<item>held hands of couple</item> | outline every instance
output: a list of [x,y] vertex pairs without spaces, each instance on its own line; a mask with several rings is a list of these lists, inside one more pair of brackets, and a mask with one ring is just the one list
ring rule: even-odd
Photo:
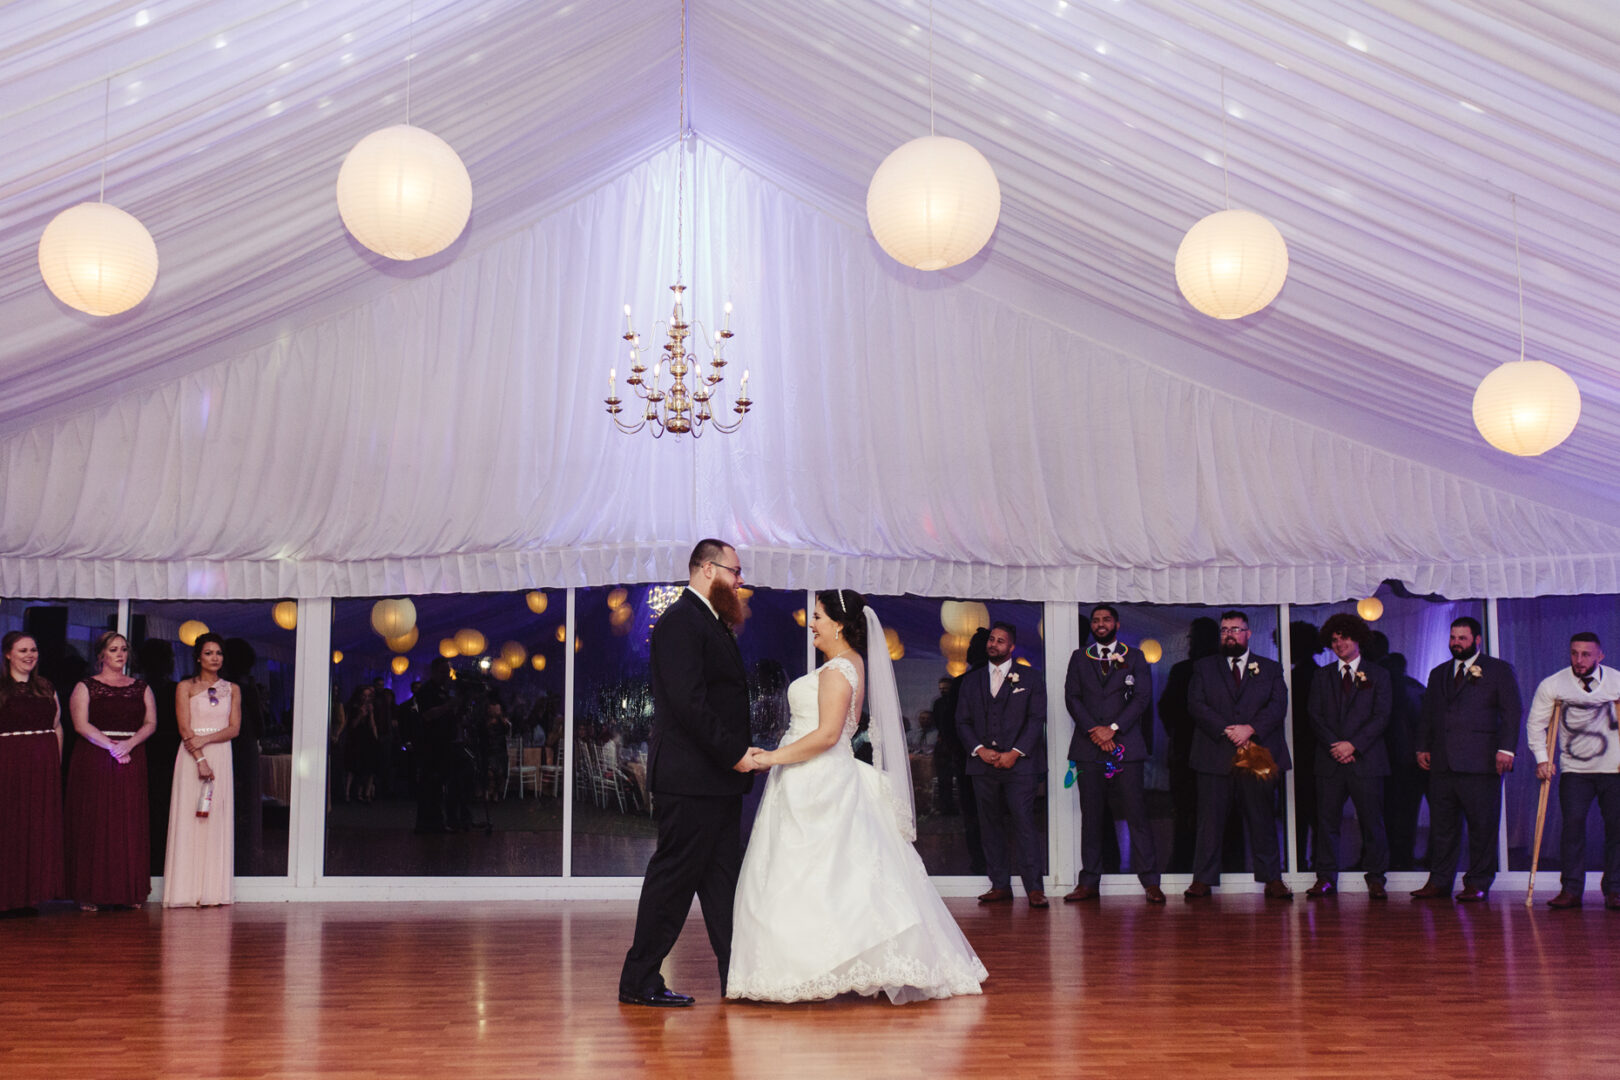
[[771,767],[772,763],[764,759],[769,752],[757,747],[750,747],[743,757],[733,766],[734,771],[743,772],[764,771]]

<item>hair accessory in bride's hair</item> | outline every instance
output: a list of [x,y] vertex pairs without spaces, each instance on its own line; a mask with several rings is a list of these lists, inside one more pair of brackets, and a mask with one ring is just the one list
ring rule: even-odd
[[840,612],[847,615],[848,611],[848,605],[844,595],[845,590],[841,588],[837,591],[840,607]]

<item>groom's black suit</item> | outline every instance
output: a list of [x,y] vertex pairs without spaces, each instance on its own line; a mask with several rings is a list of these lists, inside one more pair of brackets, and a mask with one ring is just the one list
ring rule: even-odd
[[659,968],[680,934],[695,894],[699,899],[724,990],[729,964],[734,896],[741,863],[741,802],[753,784],[753,775],[733,770],[750,748],[750,716],[746,672],[734,635],[689,587],[659,618],[651,634],[651,678],[654,703],[648,774],[658,828],[658,843],[644,876],[634,938],[621,972],[620,993],[655,993],[665,987]]

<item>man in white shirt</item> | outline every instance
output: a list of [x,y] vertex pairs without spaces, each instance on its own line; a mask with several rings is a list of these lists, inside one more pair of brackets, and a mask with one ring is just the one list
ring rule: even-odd
[[[1527,722],[1528,744],[1537,762],[1537,777],[1545,782],[1562,770],[1558,789],[1561,816],[1561,892],[1547,904],[1554,909],[1580,908],[1585,884],[1586,824],[1592,801],[1597,800],[1604,825],[1604,861],[1601,887],[1607,908],[1620,911],[1620,732],[1616,728],[1616,700],[1620,698],[1620,671],[1603,667],[1601,642],[1594,632],[1579,632],[1570,640],[1570,666],[1544,679],[1535,691]],[[1555,701],[1565,702],[1559,730],[1557,766],[1549,759],[1547,737]]]

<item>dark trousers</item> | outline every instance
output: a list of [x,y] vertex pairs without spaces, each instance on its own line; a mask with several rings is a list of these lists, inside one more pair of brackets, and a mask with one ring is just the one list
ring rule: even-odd
[[1112,805],[1115,820],[1124,820],[1128,825],[1131,853],[1131,868],[1143,885],[1158,885],[1160,880],[1153,834],[1147,818],[1143,762],[1126,762],[1112,779],[1105,778],[1102,763],[1076,763],[1077,783],[1081,813],[1081,846],[1082,866],[1077,883],[1097,887],[1103,872],[1105,840],[1106,810]]
[[970,873],[983,874],[986,869],[979,816],[971,777],[965,772],[965,762],[955,758],[944,761],[936,754],[937,781],[940,801],[939,812],[948,815],[961,814],[966,848],[969,858]]
[[1044,855],[1035,822],[1035,797],[1039,776],[1036,772],[991,768],[985,773],[972,776],[988,875],[992,888],[1009,889],[1014,858],[1026,892],[1044,891]]
[[1466,822],[1468,838],[1468,867],[1463,876],[1464,888],[1489,891],[1498,867],[1498,836],[1501,805],[1501,780],[1497,774],[1458,773],[1445,770],[1433,770],[1431,774],[1429,790],[1430,817],[1429,884],[1448,892],[1452,888],[1461,851],[1462,825]]
[[1361,857],[1362,868],[1368,880],[1384,881],[1389,865],[1389,850],[1383,814],[1383,777],[1364,776],[1337,764],[1325,766],[1318,763],[1316,782],[1318,802],[1316,817],[1313,866],[1318,878],[1336,882],[1339,869],[1339,851],[1343,806],[1347,796],[1356,810],[1362,840]]
[[1276,826],[1276,793],[1278,781],[1261,781],[1246,771],[1236,770],[1227,774],[1198,773],[1199,811],[1193,868],[1195,880],[1208,885],[1219,885],[1221,873],[1223,839],[1232,805],[1237,804],[1248,832],[1254,878],[1262,883],[1281,879],[1282,870]]
[[1594,798],[1598,803],[1604,828],[1604,852],[1601,888],[1605,897],[1620,893],[1620,773],[1575,773],[1563,771],[1559,780],[1559,805],[1562,816],[1561,841],[1561,882],[1564,890],[1579,895],[1584,892],[1587,819]]
[[718,962],[722,996],[725,991],[730,956],[734,897],[742,859],[740,796],[700,797],[658,793],[654,802],[658,833],[657,847],[648,864],[640,896],[633,942],[622,967],[619,990],[626,993],[651,993],[665,988],[660,966],[674,946],[685,923],[694,895],[698,897],[709,938]]

